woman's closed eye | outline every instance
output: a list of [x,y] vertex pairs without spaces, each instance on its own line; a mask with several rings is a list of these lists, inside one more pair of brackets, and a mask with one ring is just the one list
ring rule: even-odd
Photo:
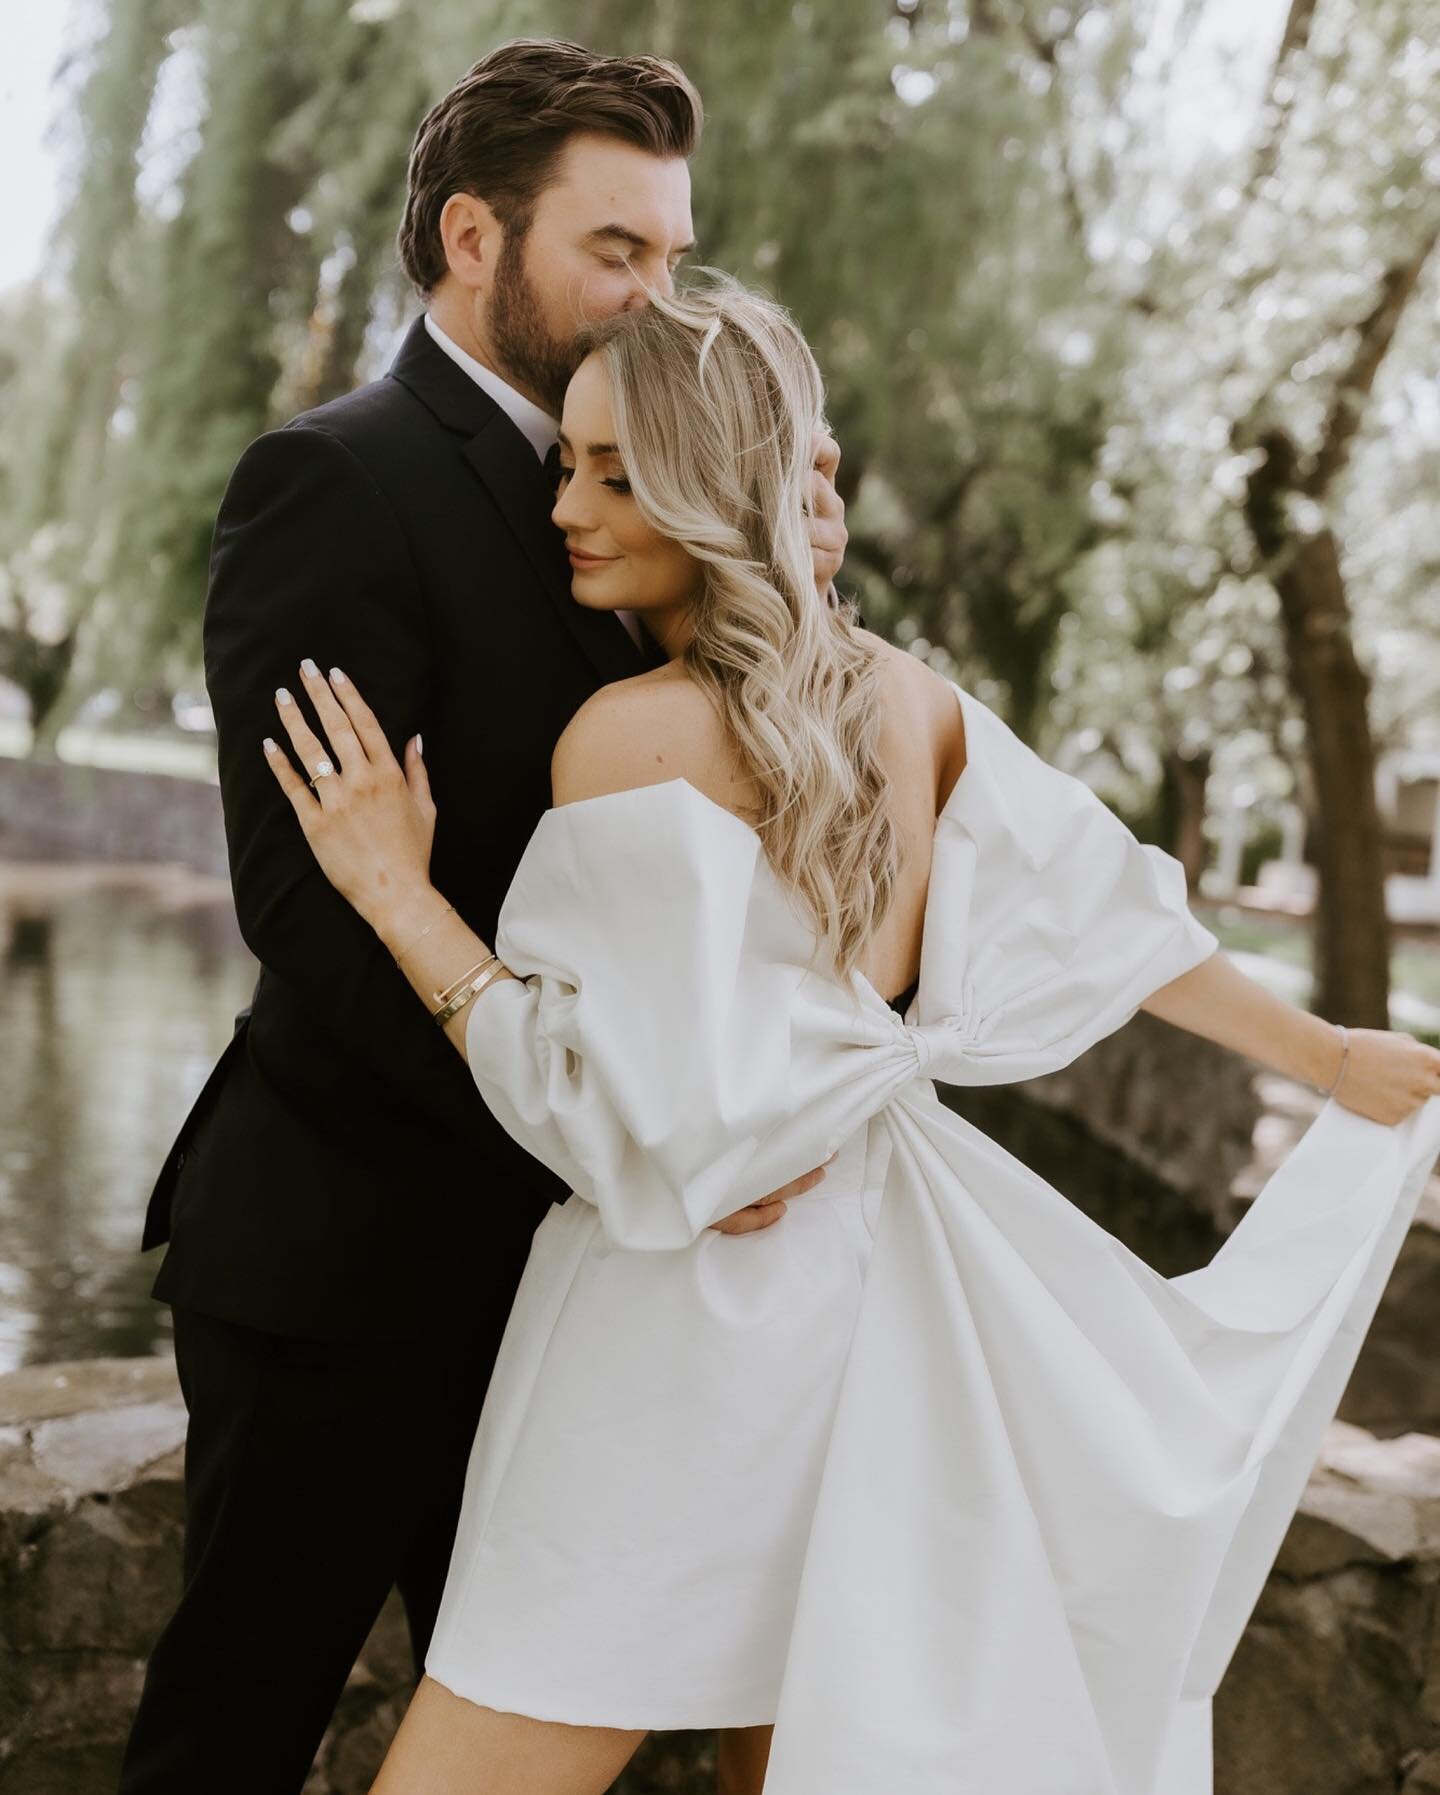
[[[602,479],[602,484],[622,495],[629,495],[632,490],[630,483],[622,477],[614,476]],[[556,466],[554,478],[557,489],[561,488],[573,475],[576,469],[561,462]]]

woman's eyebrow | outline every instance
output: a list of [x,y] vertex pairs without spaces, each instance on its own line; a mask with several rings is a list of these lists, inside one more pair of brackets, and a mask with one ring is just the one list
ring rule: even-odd
[[[620,453],[617,443],[592,443],[587,446],[587,455],[597,458],[609,455],[616,455]],[[558,435],[558,443],[573,454],[573,446],[562,430]]]

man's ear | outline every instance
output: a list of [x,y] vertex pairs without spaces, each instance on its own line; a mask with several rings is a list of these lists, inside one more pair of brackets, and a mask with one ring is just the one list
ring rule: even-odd
[[449,271],[462,286],[470,290],[488,292],[498,258],[503,237],[502,227],[489,205],[474,194],[459,192],[448,197],[440,216],[440,235]]

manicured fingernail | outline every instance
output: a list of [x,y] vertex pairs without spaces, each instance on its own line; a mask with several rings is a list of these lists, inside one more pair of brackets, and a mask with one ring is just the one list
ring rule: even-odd
[[316,663],[311,659],[307,657],[301,662],[301,671],[308,677],[312,678],[318,676],[318,669]]
[[281,705],[289,705],[292,701],[291,695],[288,690],[282,686],[276,690],[276,695],[277,702]]
[[415,746],[417,755],[423,756],[423,740],[421,734],[417,733],[415,739]]
[[277,752],[277,744],[272,738],[266,737],[263,743],[264,749],[267,755],[272,755]]
[[346,677],[342,670],[337,667],[333,667],[330,671],[330,678],[333,683],[338,684],[346,683]]

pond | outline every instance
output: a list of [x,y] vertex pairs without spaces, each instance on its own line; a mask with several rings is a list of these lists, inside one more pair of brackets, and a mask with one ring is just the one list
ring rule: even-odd
[[171,868],[32,864],[0,862],[0,1359],[0,1369],[99,1355],[138,1355],[169,1349],[169,1310],[148,1296],[163,1252],[138,1253],[145,1207],[165,1152],[250,996],[256,968],[240,937],[226,882]]

